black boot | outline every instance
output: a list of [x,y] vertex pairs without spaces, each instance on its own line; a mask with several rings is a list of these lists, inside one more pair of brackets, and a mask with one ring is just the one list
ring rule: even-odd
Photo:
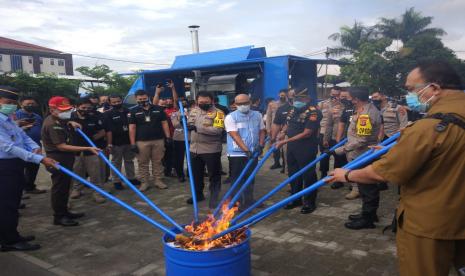
[[[354,215],[349,215],[348,218],[351,222],[352,221],[358,220],[362,218],[362,214],[352,214]],[[376,214],[372,216],[373,223],[374,222],[379,222],[379,219],[377,215]]]
[[288,204],[283,208],[287,210],[293,209],[297,207],[299,207],[303,205],[301,200],[297,200],[295,201],[294,201]]
[[[197,195],[196,197],[196,201],[199,202],[204,201],[205,199],[204,195]],[[185,202],[188,204],[193,204],[193,198],[192,197],[190,198]]]
[[379,191],[381,191],[388,190],[388,186],[386,182],[382,182],[377,184]]
[[305,204],[301,209],[301,214],[308,214],[314,212],[316,209],[316,205],[314,204]]
[[362,219],[352,221],[345,223],[345,227],[349,229],[355,230],[366,229],[371,229],[376,228],[375,223],[374,225],[373,220],[370,220],[366,218],[360,218]]

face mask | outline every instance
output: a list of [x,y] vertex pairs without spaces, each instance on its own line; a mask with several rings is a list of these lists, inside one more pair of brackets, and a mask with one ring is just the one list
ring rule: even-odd
[[23,109],[27,112],[34,112],[36,110],[35,106],[24,106]]
[[413,110],[422,113],[427,112],[430,107],[429,103],[435,96],[430,97],[427,101],[423,103],[423,102],[420,101],[419,96],[424,90],[430,86],[431,85],[428,85],[416,93],[414,92],[408,92],[406,99],[407,105]]
[[347,99],[341,99],[340,101],[345,107],[349,107],[352,106],[352,102]]
[[143,107],[147,106],[148,102],[149,101],[138,101],[137,104],[142,107]]
[[0,112],[6,115],[10,115],[14,113],[17,109],[17,105],[15,104],[2,104],[0,108]]
[[238,110],[242,113],[248,113],[250,110],[250,105],[239,105],[238,107],[237,105],[237,110]]
[[68,111],[62,112],[58,114],[58,118],[62,120],[69,120],[71,117],[72,111],[70,110]]
[[330,99],[333,101],[338,99],[338,97],[336,96],[330,96]]
[[281,97],[279,98],[280,102],[285,102],[286,101],[286,97]]
[[297,108],[298,109],[302,108],[306,106],[306,103],[304,102],[298,101],[294,101],[293,106]]
[[381,105],[382,101],[380,100],[372,100],[372,102],[379,110],[381,107]]
[[78,111],[80,115],[85,117],[86,116],[87,116],[93,112],[89,110],[78,110]]
[[167,104],[166,107],[169,108],[173,108],[173,104]]
[[123,104],[115,104],[117,105],[112,105],[112,108],[116,110],[117,110],[121,109],[122,105]]
[[205,111],[209,110],[212,106],[212,104],[199,104],[199,106],[198,104],[199,108]]

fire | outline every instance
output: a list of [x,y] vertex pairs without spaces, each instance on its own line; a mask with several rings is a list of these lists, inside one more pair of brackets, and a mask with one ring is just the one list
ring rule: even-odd
[[222,205],[221,212],[222,214],[218,220],[211,214],[208,215],[206,220],[198,225],[192,224],[185,226],[185,230],[193,235],[189,239],[177,240],[175,244],[187,250],[200,251],[205,251],[216,248],[222,248],[241,243],[246,237],[245,229],[240,229],[214,240],[210,240],[214,236],[229,228],[231,221],[238,210],[238,206],[237,205],[229,209],[228,206],[228,201]]

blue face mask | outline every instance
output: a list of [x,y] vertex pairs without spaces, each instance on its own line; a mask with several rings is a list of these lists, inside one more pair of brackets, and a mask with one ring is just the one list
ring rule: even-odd
[[425,102],[424,103],[420,101],[419,96],[424,90],[430,86],[431,85],[428,85],[422,89],[417,93],[409,91],[407,95],[406,96],[406,101],[409,108],[413,110],[418,112],[423,113],[427,112],[430,107],[430,106],[429,102],[435,97],[433,96]]
[[306,103],[304,102],[298,101],[294,101],[293,104],[294,107],[298,109],[302,108],[306,106]]
[[0,112],[8,116],[14,113],[17,109],[17,105],[15,104],[2,104],[0,107]]

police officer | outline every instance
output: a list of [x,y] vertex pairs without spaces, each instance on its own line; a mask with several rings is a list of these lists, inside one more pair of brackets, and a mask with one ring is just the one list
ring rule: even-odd
[[[174,160],[174,166],[179,182],[184,183],[186,180],[184,170],[184,161],[186,152],[185,151],[185,142],[184,129],[182,124],[181,115],[179,108],[184,108],[185,114],[188,114],[188,104],[186,99],[182,99],[182,106],[177,109],[176,111],[171,114],[171,121],[173,125],[174,129],[173,136]],[[176,102],[175,105],[179,105]],[[188,136],[190,135],[188,132]]]
[[[45,118],[42,128],[41,136],[46,155],[56,160],[64,167],[72,171],[73,169],[75,154],[83,151],[98,155],[100,149],[86,146],[73,146],[71,143],[71,135],[76,127],[83,128],[80,124],[70,121],[73,107],[65,97],[56,96],[51,98],[48,103],[50,112],[49,116]],[[64,226],[77,226],[78,222],[74,220],[80,218],[85,215],[82,213],[71,213],[68,209],[68,201],[70,192],[71,178],[67,175],[56,169],[48,169],[51,173],[52,184],[51,195],[51,202],[54,213],[54,224]]]
[[[124,160],[124,165],[126,176],[131,183],[135,185],[140,185],[140,182],[136,179],[134,163],[135,154],[131,150],[129,136],[129,127],[127,113],[128,115],[129,110],[123,106],[121,96],[117,95],[110,95],[109,97],[110,109],[104,113],[104,126],[106,134],[107,144],[108,151],[111,153],[112,159],[112,164],[119,170],[121,170]],[[124,189],[121,180],[112,170],[112,178],[115,189],[120,190]]]
[[19,214],[18,209],[25,183],[24,174],[24,169],[27,161],[37,164],[43,163],[46,167],[54,167],[57,161],[40,155],[41,151],[40,146],[27,136],[21,128],[17,126],[10,116],[14,114],[17,108],[18,92],[15,88],[4,86],[0,86],[0,251],[20,251],[37,250],[41,245],[28,243],[36,238],[33,236],[21,236],[17,230]]
[[[287,153],[288,175],[291,176],[315,159],[318,151],[318,142],[320,123],[322,115],[318,108],[310,103],[310,98],[305,90],[295,95],[293,105],[284,118],[282,112],[277,114],[275,120],[276,123],[286,122],[282,131],[289,137],[277,142],[275,147],[280,148],[287,143]],[[312,213],[316,208],[316,204],[317,190],[305,196],[303,201],[300,199],[288,204],[284,209],[292,209],[299,206],[303,206],[301,210],[302,214]],[[291,192],[294,194],[302,190],[303,187],[308,187],[317,181],[316,170],[313,168],[308,170],[300,177],[295,180],[291,183]]]
[[[382,122],[381,115],[378,109],[372,103],[368,102],[369,98],[369,92],[367,88],[363,87],[351,87],[349,90],[356,113],[352,116],[347,134],[348,141],[345,145],[336,149],[335,153],[339,155],[345,154],[350,162],[369,149],[369,146],[378,144],[378,136]],[[345,224],[345,227],[356,230],[366,228],[375,228],[374,222],[378,220],[376,212],[379,206],[379,188],[375,185],[360,185],[352,187],[352,192],[357,191],[360,193],[362,200],[362,213],[348,216],[350,221]]]
[[[213,95],[207,92],[199,92],[196,97],[197,105],[189,112],[188,119],[188,127],[191,132],[191,140],[190,149],[192,161],[192,167],[196,193],[196,197],[197,201],[203,201],[205,197],[203,192],[204,188],[204,177],[205,165],[208,172],[210,193],[209,208],[213,209],[217,207],[219,195],[221,187],[221,164],[222,136],[224,129],[224,113],[213,105]],[[187,200],[188,205],[193,203],[193,199],[191,198]]]
[[459,76],[452,66],[442,61],[424,61],[408,74],[405,87],[410,91],[407,97],[409,107],[420,112],[427,112],[427,116],[404,129],[396,145],[378,161],[362,169],[350,171],[342,169],[334,170],[332,181],[357,181],[362,186],[374,186],[368,184],[385,181],[399,185],[401,189],[401,195],[397,212],[397,248],[400,276],[449,275],[450,266],[454,265],[456,270],[465,267],[465,214],[464,210],[465,194],[464,184],[465,174],[465,160],[463,156],[465,149],[465,99],[463,83]]
[[371,94],[371,99],[373,103],[381,112],[383,120],[383,131],[382,140],[386,139],[390,137],[396,133],[401,129],[407,126],[408,122],[407,114],[407,110],[402,106],[393,101],[388,101],[388,99],[384,93],[378,91]]
[[165,143],[171,144],[172,141],[166,115],[162,107],[150,104],[147,92],[143,90],[137,90],[135,95],[137,106],[131,108],[128,114],[129,130],[129,136],[131,144],[131,150],[135,153],[138,160],[140,178],[142,183],[140,187],[140,191],[146,191],[149,187],[149,177],[150,179],[149,166],[151,162],[152,170],[155,182],[155,186],[160,189],[166,189],[167,185],[162,181],[162,166],[161,161],[164,155],[165,149]]
[[[281,89],[278,94],[279,100],[271,102],[268,106],[266,113],[266,127],[268,134],[272,139],[272,143],[274,143],[277,137],[283,126],[282,124],[273,124],[276,117],[276,114],[281,113],[287,113],[290,107],[287,96],[288,90],[286,89]],[[282,149],[273,153],[274,164],[270,168],[271,170],[285,167],[285,158],[282,154]],[[280,164],[281,157],[283,157],[283,165]]]
[[[288,90],[282,89],[279,94],[280,100],[280,105],[277,110],[271,127],[271,143],[275,143],[276,141],[280,141],[284,140],[286,136],[285,131],[285,127],[287,122],[286,120],[288,113],[292,108],[290,101]],[[285,173],[286,161],[286,147],[285,145],[280,149],[278,150],[276,155],[274,155],[275,164],[269,168],[274,169],[280,168],[279,163],[279,159],[282,155],[283,160],[281,173]],[[284,98],[287,100],[283,101],[283,99]],[[294,94],[291,96],[294,97]]]

